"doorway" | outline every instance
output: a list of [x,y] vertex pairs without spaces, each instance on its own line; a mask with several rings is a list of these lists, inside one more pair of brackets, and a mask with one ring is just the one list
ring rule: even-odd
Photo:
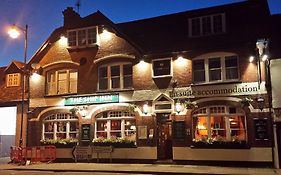
[[278,147],[277,146],[278,151],[278,155],[279,161],[278,159],[279,165],[279,169],[281,166],[281,123],[277,123],[276,126],[276,131],[277,135],[276,133],[277,139],[277,145]]
[[173,159],[172,142],[172,127],[171,120],[169,120],[170,114],[171,113],[156,113],[157,127],[157,132],[158,136],[157,143],[157,156],[158,160]]

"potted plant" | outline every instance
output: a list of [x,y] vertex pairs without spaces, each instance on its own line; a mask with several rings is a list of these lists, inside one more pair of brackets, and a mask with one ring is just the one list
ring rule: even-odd
[[185,101],[184,100],[184,104],[187,110],[188,109],[193,109],[198,107],[197,103],[195,102],[190,101],[190,99],[189,99]]
[[128,109],[129,112],[134,113],[137,107],[137,105],[133,104],[129,104]]
[[240,102],[243,108],[244,107],[249,107],[251,102],[253,101],[253,99],[249,97],[246,97],[242,98]]
[[72,113],[70,114],[76,115],[78,110],[78,108],[76,107],[71,108],[69,111]]

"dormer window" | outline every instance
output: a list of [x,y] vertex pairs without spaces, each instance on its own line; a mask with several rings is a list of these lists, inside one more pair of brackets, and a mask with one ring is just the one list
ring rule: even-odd
[[20,84],[20,73],[14,73],[10,74],[7,74],[7,76],[6,81],[7,79],[6,84],[7,82],[7,87],[12,87],[19,86]]
[[69,47],[73,47],[90,46],[96,44],[97,40],[97,35],[96,37],[97,32],[97,28],[95,27],[92,27],[88,28],[78,29],[70,30],[67,32],[68,36],[68,45]]
[[197,17],[188,19],[189,25],[189,37],[196,37],[212,35],[224,33],[226,32],[225,19],[225,14],[221,13],[222,14],[217,14],[205,16]]
[[172,76],[171,63],[171,58],[164,58],[162,59],[157,59],[152,61],[153,65],[153,73],[152,77],[155,78],[168,77]]

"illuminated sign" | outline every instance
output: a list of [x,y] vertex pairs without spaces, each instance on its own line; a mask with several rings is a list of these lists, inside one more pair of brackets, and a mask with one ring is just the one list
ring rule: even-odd
[[119,102],[119,95],[117,94],[109,94],[107,95],[95,95],[89,96],[71,97],[65,98],[64,104],[67,105],[73,105],[88,104],[92,104],[109,103],[114,103]]

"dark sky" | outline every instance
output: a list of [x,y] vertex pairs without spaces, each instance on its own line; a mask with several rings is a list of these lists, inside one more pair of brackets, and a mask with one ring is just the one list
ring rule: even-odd
[[[7,27],[11,24],[16,24],[23,27],[28,23],[29,29],[28,34],[28,38],[27,61],[31,57],[52,32],[55,28],[62,26],[63,22],[63,18],[62,11],[68,7],[75,7],[77,0],[0,0],[0,25],[1,29],[0,36],[0,67],[8,65],[13,59],[23,61],[24,40],[23,36],[16,39],[9,38],[7,34]],[[111,20],[116,23],[124,22],[169,14],[178,12],[207,7],[237,2],[241,2],[241,0],[81,0],[80,15],[83,17],[99,10]],[[272,14],[281,13],[281,0],[268,0],[270,9]]]

